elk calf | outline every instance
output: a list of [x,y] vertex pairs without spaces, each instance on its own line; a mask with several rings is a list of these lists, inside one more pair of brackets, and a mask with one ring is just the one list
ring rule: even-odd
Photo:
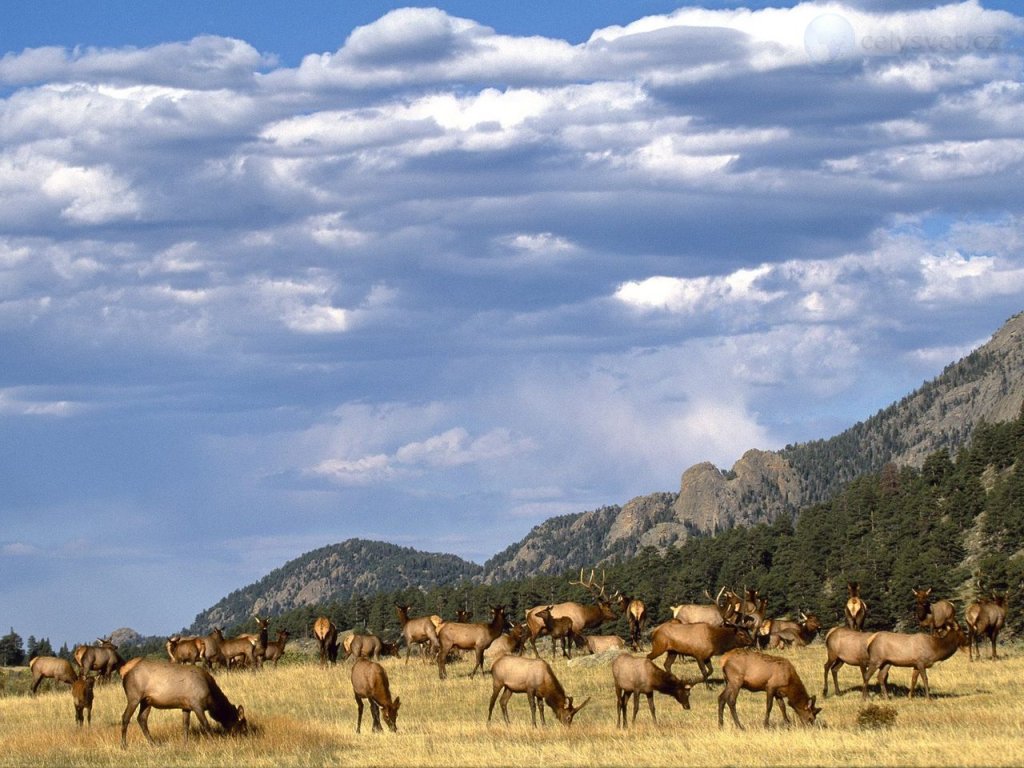
[[357,705],[357,722],[356,733],[360,732],[364,707],[363,702],[364,698],[369,700],[374,732],[383,731],[379,717],[383,713],[384,720],[391,732],[397,732],[397,718],[400,705],[400,697],[392,698],[387,675],[384,669],[379,663],[358,657],[352,668],[351,679],[354,695]]
[[542,619],[547,633],[551,638],[552,646],[552,657],[554,661],[556,648],[556,641],[560,642],[563,656],[571,659],[571,650],[576,636],[573,627],[573,620],[567,616],[555,619],[552,614],[553,606],[548,606],[535,614]]
[[767,698],[764,728],[768,728],[773,702],[777,700],[786,724],[790,722],[785,705],[787,699],[802,725],[812,724],[821,710],[815,706],[815,697],[808,697],[806,689],[791,662],[786,659],[750,650],[736,650],[726,654],[723,659],[723,670],[727,685],[718,698],[718,719],[720,729],[724,724],[724,708],[728,703],[733,721],[738,728],[743,729],[736,712],[736,700],[740,689],[757,692],[765,691]]
[[616,658],[611,665],[615,688],[617,711],[617,726],[627,728],[626,708],[629,697],[633,696],[633,723],[635,723],[639,707],[639,694],[644,694],[647,698],[653,722],[657,723],[653,694],[655,691],[674,697],[686,710],[690,709],[689,694],[691,687],[671,674],[659,668],[647,658],[636,658],[624,653]]
[[273,662],[276,668],[279,661],[284,655],[289,633],[286,629],[278,630],[276,641],[268,642],[265,652],[264,660],[268,662]]
[[541,721],[545,725],[544,707],[545,703],[553,710],[559,721],[566,726],[570,726],[574,717],[589,701],[589,697],[578,707],[573,707],[573,698],[566,696],[563,688],[546,661],[539,660],[505,655],[494,661],[491,670],[493,689],[489,704],[487,721],[490,722],[496,700],[501,695],[500,703],[505,724],[510,724],[507,709],[507,704],[513,693],[527,693],[533,726],[536,727],[536,708],[539,700]]
[[88,717],[88,722],[91,728],[91,712],[93,704],[95,677],[78,677],[72,684],[71,692],[73,697],[76,715],[76,721],[79,727],[83,726],[84,715]]

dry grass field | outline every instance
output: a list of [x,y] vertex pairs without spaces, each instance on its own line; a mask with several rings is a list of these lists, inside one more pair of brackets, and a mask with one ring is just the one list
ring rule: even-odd
[[[895,697],[885,703],[874,688],[869,704],[888,706],[896,713],[892,727],[869,727],[861,722],[864,706],[858,691],[821,700],[823,646],[820,639],[809,647],[780,653],[793,661],[810,691],[824,708],[817,728],[783,727],[776,707],[770,730],[762,729],[765,694],[740,693],[739,715],[747,731],[737,731],[727,717],[722,731],[717,726],[717,696],[721,688],[720,664],[715,663],[714,687],[695,686],[689,711],[657,694],[658,726],[653,725],[643,700],[635,730],[616,730],[610,663],[592,666],[556,661],[554,670],[576,702],[593,697],[569,730],[549,716],[547,727],[532,728],[525,696],[514,696],[509,706],[512,725],[506,728],[496,705],[494,723],[485,723],[491,685],[489,675],[469,680],[466,662],[450,665],[448,681],[438,681],[436,667],[393,659],[384,661],[394,694],[402,698],[398,733],[372,733],[367,707],[362,734],[355,734],[356,713],[346,664],[323,670],[310,659],[256,672],[218,673],[218,680],[233,704],[243,704],[255,731],[246,737],[198,736],[182,744],[180,711],[153,711],[149,724],[158,746],[148,746],[133,718],[127,752],[119,747],[120,720],[126,699],[118,682],[98,687],[91,727],[77,728],[68,687],[49,688],[34,698],[15,692],[9,680],[0,699],[0,766],[256,766],[325,765],[380,766],[544,766],[887,765],[1024,765],[1024,648],[1001,646],[1002,660],[969,662],[965,651],[933,668],[930,675],[933,699],[906,698],[909,670],[893,670],[889,678]],[[839,674],[844,688],[859,683],[860,673],[846,666]],[[675,672],[696,678],[696,664],[677,662]]]

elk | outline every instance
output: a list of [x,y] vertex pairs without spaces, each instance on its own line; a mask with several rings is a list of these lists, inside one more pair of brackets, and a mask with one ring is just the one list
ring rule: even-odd
[[76,715],[76,723],[81,727],[87,715],[89,725],[91,726],[91,712],[93,704],[95,677],[77,677],[72,684],[71,691],[74,703]]
[[823,698],[828,696],[828,678],[831,671],[836,695],[842,695],[838,680],[838,670],[845,664],[859,667],[862,677],[862,698],[866,699],[868,694],[868,680],[867,669],[869,662],[867,643],[873,634],[846,627],[837,626],[829,630],[825,637],[827,657],[824,667],[824,677]]
[[845,619],[847,627],[858,631],[862,630],[867,613],[868,606],[860,596],[860,588],[858,582],[848,582],[848,597],[844,609]]
[[313,635],[318,640],[320,665],[335,664],[337,660],[338,649],[337,628],[327,617],[321,616],[316,619],[313,626]]
[[199,643],[202,645],[202,656],[207,667],[212,670],[217,663],[227,667],[228,660],[221,651],[220,641],[223,637],[222,632],[219,628],[215,628],[210,634],[198,638]]
[[492,617],[490,623],[469,623],[447,622],[442,625],[438,638],[440,645],[438,656],[439,679],[446,679],[446,659],[448,652],[454,648],[465,650],[473,650],[475,654],[475,664],[469,677],[473,677],[478,669],[483,670],[483,654],[487,647],[502,633],[506,625],[505,606],[492,606]]
[[785,704],[787,700],[803,726],[812,724],[822,709],[815,707],[816,697],[809,697],[805,687],[791,662],[786,659],[751,650],[736,650],[725,654],[722,664],[727,687],[718,696],[718,720],[720,729],[724,726],[724,709],[727,703],[736,728],[743,729],[736,712],[736,700],[740,689],[756,692],[764,691],[767,697],[764,727],[768,728],[773,703],[777,700],[785,722],[790,723]]
[[29,665],[32,677],[31,693],[35,695],[39,686],[43,680],[49,678],[61,683],[72,684],[78,678],[78,674],[67,659],[50,656],[36,656],[30,660]]
[[514,693],[526,693],[530,707],[532,723],[536,728],[536,708],[539,700],[541,721],[545,726],[544,703],[552,709],[560,723],[568,727],[575,716],[590,701],[589,697],[578,707],[573,707],[573,697],[567,697],[561,684],[546,661],[507,655],[495,660],[491,669],[493,691],[489,703],[487,722],[490,722],[496,700],[501,695],[500,704],[505,723],[510,724],[506,705]]
[[566,656],[571,659],[571,650],[575,639],[575,635],[571,618],[567,617],[553,618],[552,613],[553,606],[549,606],[535,614],[543,621],[546,632],[551,638],[552,648],[552,659],[555,659],[556,640],[560,641],[563,656]]
[[276,640],[268,643],[266,647],[264,661],[268,662],[273,661],[275,668],[279,661],[283,656],[285,652],[285,648],[289,635],[288,629],[282,629],[278,631]]
[[868,640],[867,647],[869,660],[866,675],[868,679],[877,671],[879,684],[885,698],[889,698],[887,683],[888,674],[891,667],[913,667],[909,696],[913,697],[919,674],[923,681],[926,699],[930,699],[930,689],[926,670],[938,662],[949,658],[967,641],[955,619],[952,625],[942,627],[933,634],[908,634],[884,631],[873,633]]
[[994,661],[997,657],[996,646],[998,635],[1005,623],[1006,615],[1006,593],[1002,595],[993,594],[992,599],[982,599],[970,604],[965,610],[965,620],[968,630],[968,651],[970,660],[980,659],[980,641],[983,636],[987,636],[991,643],[991,657]]
[[930,599],[933,588],[929,586],[926,590],[912,589],[915,600],[915,617],[922,627],[929,627],[934,635],[939,630],[955,623],[955,610],[951,601],[943,599],[931,604]]
[[374,732],[383,730],[380,720],[380,714],[383,713],[385,723],[392,732],[397,732],[397,717],[400,704],[400,697],[392,698],[387,675],[384,669],[379,663],[365,659],[357,658],[352,668],[351,681],[358,712],[356,732],[360,733],[364,707],[363,699],[369,699]]
[[717,627],[701,623],[697,624],[680,624],[674,621],[669,621],[658,626],[652,633],[652,651],[645,657],[653,661],[663,653],[668,653],[664,666],[665,670],[669,672],[678,655],[690,656],[696,659],[701,672],[703,681],[710,687],[709,678],[712,672],[711,657],[736,648],[748,647],[753,644],[753,639],[745,629],[732,625]]
[[605,621],[613,621],[616,617],[610,602],[605,598],[604,583],[595,586],[593,569],[588,581],[584,581],[582,568],[579,581],[570,581],[571,584],[583,586],[594,596],[595,604],[586,606],[576,602],[566,602],[548,606],[537,606],[528,610],[526,614],[526,623],[530,632],[530,640],[535,656],[539,658],[535,643],[537,638],[547,632],[543,621],[537,614],[546,608],[550,609],[552,617],[556,619],[566,617],[572,619],[572,631],[578,635],[582,635],[584,629],[596,627]]
[[639,697],[641,693],[646,695],[653,722],[657,723],[653,695],[655,691],[674,697],[685,709],[690,710],[689,693],[691,686],[658,667],[647,658],[637,658],[624,653],[613,660],[612,667],[617,707],[617,727],[627,728],[627,702],[631,694],[633,698],[633,723],[635,723],[639,707]]
[[182,709],[184,740],[188,743],[190,714],[195,713],[203,734],[211,731],[205,712],[209,711],[212,717],[229,733],[245,732],[247,728],[243,706],[234,707],[221,690],[212,675],[204,668],[175,665],[165,661],[133,659],[121,679],[127,701],[121,722],[121,748],[127,749],[127,732],[133,713],[139,708],[137,721],[149,744],[155,743],[148,729],[148,717],[151,709]]
[[[734,621],[741,624],[750,630],[752,634],[756,635],[766,617],[767,598],[760,598],[758,590],[744,588],[744,598],[730,590],[725,590],[726,604],[726,612],[735,617]],[[709,593],[704,593],[709,597]]]
[[270,618],[262,618],[254,614],[254,618],[257,623],[258,630],[257,634],[245,633],[238,635],[238,638],[245,638],[250,640],[253,644],[253,653],[257,661],[257,667],[264,658],[268,641],[268,629]]
[[712,601],[712,605],[702,604],[684,604],[670,607],[675,621],[684,624],[704,623],[714,626],[722,626],[724,622],[733,618],[735,611],[735,606],[728,602],[723,605],[720,601],[725,590],[723,586],[719,592],[717,598],[711,598],[710,594],[705,592],[706,596]]
[[241,636],[229,638],[224,638],[220,628],[215,628],[212,634],[216,641],[222,658],[226,667],[230,668],[232,663],[238,659],[242,659],[240,663],[252,665],[258,669],[261,663],[260,658],[256,653],[256,643],[247,636]]
[[778,648],[795,644],[800,648],[811,643],[817,635],[822,626],[820,622],[814,614],[805,614],[801,612],[799,621],[772,619],[770,633],[770,647]]
[[108,639],[99,639],[99,645],[86,646],[79,656],[76,648],[76,657],[79,661],[81,672],[83,676],[95,670],[105,682],[109,682],[112,672],[119,670],[125,662],[118,652],[117,646]]
[[592,654],[596,654],[611,650],[625,650],[625,642],[621,637],[614,635],[592,635],[584,637],[587,650]]
[[469,623],[473,617],[473,611],[466,609],[456,610],[456,616],[455,621],[461,623]]
[[528,633],[526,625],[521,623],[514,623],[509,631],[502,634],[492,642],[485,652],[485,658],[496,659],[506,654],[520,655]]
[[634,651],[639,650],[642,631],[647,618],[647,612],[645,603],[641,599],[630,597],[620,591],[613,597],[613,602],[617,603],[623,615],[628,620],[631,646]]
[[430,617],[409,618],[408,612],[411,606],[407,605],[395,605],[396,611],[402,628],[402,632],[406,647],[406,663],[408,663],[412,645],[429,643],[432,652],[436,652],[439,647],[439,641],[435,625]]
[[193,636],[183,637],[177,635],[169,637],[165,645],[169,660],[173,663],[199,663],[205,661],[205,645],[201,638]]
[[343,656],[343,662],[351,656],[358,658],[371,658],[379,661],[382,651],[383,645],[380,638],[372,634],[352,634],[345,637],[342,644]]

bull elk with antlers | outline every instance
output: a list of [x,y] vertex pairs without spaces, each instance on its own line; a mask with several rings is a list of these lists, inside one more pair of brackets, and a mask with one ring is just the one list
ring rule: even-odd
[[915,601],[914,614],[921,626],[930,628],[933,634],[955,623],[955,609],[951,601],[944,599],[932,603],[930,600],[933,587],[922,590],[912,588]]
[[683,604],[670,607],[675,621],[684,624],[704,623],[713,626],[722,626],[724,622],[731,620],[735,613],[735,606],[727,601],[722,602],[722,596],[727,589],[722,586],[716,598],[712,598],[706,590],[705,594],[712,604]]
[[550,609],[552,617],[556,619],[566,617],[572,619],[572,631],[578,635],[582,635],[584,629],[596,627],[605,621],[613,621],[616,617],[610,602],[605,596],[604,579],[599,586],[594,581],[595,573],[593,569],[588,580],[584,581],[582,568],[579,581],[570,581],[571,584],[583,586],[593,595],[596,604],[584,605],[574,602],[566,602],[553,605],[542,605],[529,609],[526,614],[526,623],[530,633],[530,643],[536,657],[540,658],[536,648],[536,638],[547,633],[543,619],[537,614],[546,609]]

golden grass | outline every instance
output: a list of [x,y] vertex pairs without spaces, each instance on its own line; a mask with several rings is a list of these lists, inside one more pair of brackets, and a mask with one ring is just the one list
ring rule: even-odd
[[[807,648],[786,652],[823,709],[820,728],[783,727],[776,707],[769,730],[762,729],[765,695],[741,692],[738,713],[747,730],[739,733],[727,717],[722,731],[717,726],[717,696],[722,686],[693,688],[690,712],[660,694],[656,699],[660,724],[653,725],[643,700],[636,728],[624,733],[616,728],[610,666],[587,667],[556,661],[555,671],[577,703],[590,696],[594,697],[567,731],[549,714],[547,728],[532,729],[525,696],[514,696],[509,706],[512,726],[502,725],[497,705],[494,723],[485,723],[491,687],[489,676],[468,679],[468,663],[451,664],[449,680],[438,681],[436,667],[392,659],[384,661],[394,693],[402,697],[398,734],[371,732],[368,707],[361,734],[354,733],[356,712],[346,664],[324,670],[311,661],[252,672],[218,673],[218,681],[233,703],[243,703],[256,732],[245,738],[194,735],[187,746],[182,743],[180,711],[153,711],[149,723],[158,747],[147,745],[134,719],[130,727],[128,751],[119,749],[120,719],[125,699],[119,683],[97,687],[92,727],[77,728],[70,694],[65,686],[35,696],[0,695],[0,765],[149,766],[289,766],[294,765],[387,766],[505,766],[514,764],[555,766],[802,765],[980,765],[1024,765],[1024,651],[1002,647],[1003,660],[970,663],[963,653],[931,669],[933,700],[906,698],[909,670],[893,670],[889,681],[896,695],[888,704],[897,711],[891,728],[864,728],[857,721],[864,706],[857,691],[820,700],[824,648],[819,641]],[[858,672],[847,667],[839,673],[845,688],[860,682]],[[696,677],[696,665],[678,662],[674,671]],[[870,704],[887,704],[873,695]]]

